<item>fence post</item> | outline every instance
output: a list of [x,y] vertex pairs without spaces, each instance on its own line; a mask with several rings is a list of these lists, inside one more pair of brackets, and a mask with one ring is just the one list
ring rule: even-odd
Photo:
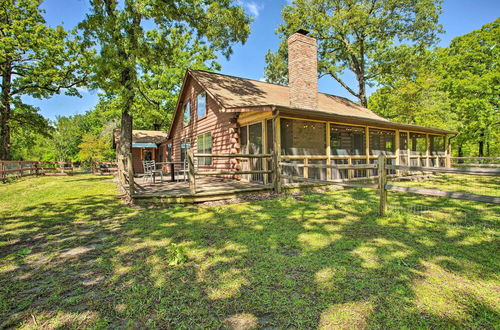
[[192,148],[187,149],[188,163],[188,177],[190,193],[194,195],[196,192],[195,172],[194,159],[194,153]]
[[385,187],[387,183],[386,162],[386,157],[383,155],[379,155],[378,160],[378,164],[379,186],[380,199],[379,210],[379,215],[381,216],[385,216],[387,212],[387,191]]
[[273,150],[273,175],[274,173],[273,179],[274,189],[277,194],[281,194],[281,171],[280,158],[276,150]]

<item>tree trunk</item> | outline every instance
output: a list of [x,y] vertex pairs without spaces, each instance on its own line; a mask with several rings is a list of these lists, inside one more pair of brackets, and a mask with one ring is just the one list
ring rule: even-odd
[[359,89],[359,94],[358,96],[362,106],[364,107],[368,107],[366,92],[366,83],[363,74],[358,74],[357,77]]
[[484,157],[484,139],[485,135],[484,132],[481,132],[478,144],[478,157]]
[[10,97],[12,69],[8,59],[2,71],[2,81],[0,101],[0,160],[10,160],[11,156],[10,153],[10,128],[9,123],[11,112]]
[[[458,157],[463,157],[463,150],[461,142],[458,147]],[[463,159],[459,159],[458,162],[459,163],[463,163]]]

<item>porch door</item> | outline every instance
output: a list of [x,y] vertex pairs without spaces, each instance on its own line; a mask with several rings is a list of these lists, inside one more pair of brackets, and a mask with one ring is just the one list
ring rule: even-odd
[[[262,122],[249,125],[240,127],[240,131],[241,153],[246,154],[259,154],[263,153],[263,132]],[[260,158],[242,158],[242,170],[262,170],[262,164]],[[256,182],[260,183],[264,182],[262,174],[254,174],[250,175],[244,175],[243,178],[251,182]]]

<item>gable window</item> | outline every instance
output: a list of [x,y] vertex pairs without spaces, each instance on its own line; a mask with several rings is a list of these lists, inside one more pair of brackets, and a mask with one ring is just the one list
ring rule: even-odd
[[206,94],[207,93],[203,92],[197,95],[197,117],[200,118],[205,116],[206,114]]
[[[210,132],[207,132],[197,136],[197,152],[203,154],[211,154],[212,152],[212,136]],[[199,160],[199,165],[211,165],[212,163],[212,158],[210,157],[200,157]]]
[[183,121],[184,125],[185,125],[189,124],[190,120],[190,103],[189,101],[185,103],[183,109]]

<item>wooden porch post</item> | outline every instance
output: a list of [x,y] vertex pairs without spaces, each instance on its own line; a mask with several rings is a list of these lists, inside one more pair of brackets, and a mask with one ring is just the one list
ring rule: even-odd
[[129,152],[127,155],[127,167],[129,179],[129,189],[130,197],[133,195],[134,191],[134,176],[132,158],[132,152]]
[[[263,147],[262,149],[264,154],[268,154],[269,152],[268,148],[267,133],[267,123],[265,119],[262,122],[262,139]],[[268,169],[268,159],[266,158],[261,158],[261,165],[263,170],[267,171]],[[268,183],[268,174],[263,174],[263,182],[266,186]]]
[[429,138],[429,134],[426,133],[425,137],[426,145],[426,159],[425,166],[428,167],[430,166],[430,157],[429,159],[430,153],[429,151],[430,147]]
[[194,160],[194,156],[193,149],[189,148],[187,152],[188,160],[188,177],[190,193],[194,195],[196,192],[195,171]]
[[[365,128],[365,150],[366,160],[367,166],[370,162],[370,139],[369,128],[367,125]],[[370,170],[366,169],[366,177],[370,177]],[[352,164],[352,161],[350,161],[349,164]],[[352,171],[351,169],[350,171]]]
[[445,166],[446,168],[450,168],[451,166],[451,146],[450,139],[448,135],[445,135]]
[[273,135],[273,176],[274,190],[277,194],[281,194],[281,165],[279,164],[281,160],[281,154],[280,131],[280,122],[279,113],[275,112],[272,119]]
[[385,216],[387,212],[387,191],[385,187],[387,183],[387,176],[385,166],[386,168],[386,158],[385,156],[381,154],[378,158],[378,164],[379,186],[380,199],[379,210],[379,215],[381,216]]
[[[331,140],[330,126],[330,122],[327,122],[326,125],[326,151],[327,159],[326,163],[327,165],[331,165],[331,143],[330,138]],[[330,168],[326,168],[326,176],[327,180],[331,180],[332,178],[332,169]]]
[[[395,132],[395,154],[396,158],[395,163],[396,165],[400,165],[400,132],[401,131],[397,130]],[[400,172],[398,169],[396,172],[397,177],[398,175],[399,177]]]
[[410,161],[411,163],[411,149],[410,142],[411,144],[410,137],[410,133],[408,130],[407,135],[407,166],[411,166]]

